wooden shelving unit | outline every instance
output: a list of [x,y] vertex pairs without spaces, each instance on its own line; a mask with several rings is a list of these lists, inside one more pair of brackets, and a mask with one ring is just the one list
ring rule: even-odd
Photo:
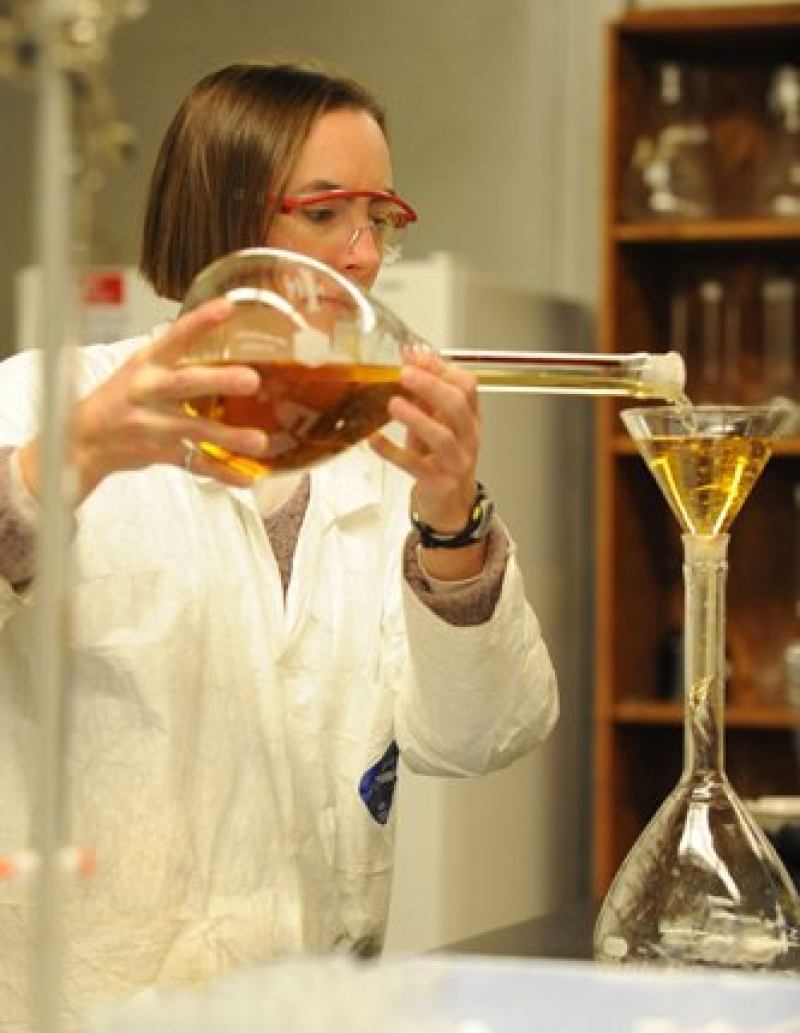
[[[608,351],[664,351],[674,345],[672,300],[679,285],[718,277],[741,304],[736,396],[713,399],[733,403],[758,401],[762,337],[756,330],[758,285],[769,269],[794,280],[800,297],[800,219],[765,218],[747,209],[769,144],[765,115],[767,86],[774,69],[785,62],[800,65],[800,3],[632,12],[611,24],[607,32],[606,179],[603,270],[600,311],[600,347]],[[659,659],[682,593],[680,529],[619,420],[620,404],[608,401],[598,406],[596,673],[594,755],[594,892],[601,898],[626,853],[679,776],[682,759],[682,703],[660,696]],[[793,491],[800,480],[800,440],[781,441],[732,530],[727,598],[730,675],[727,688],[726,763],[731,782],[742,797],[800,792],[800,709],[782,700],[783,649],[799,630],[794,614],[799,556]],[[713,220],[625,221],[620,202],[624,171],[649,116],[656,65],[676,61],[708,83],[705,114],[715,166],[718,204]],[[690,398],[700,381],[700,358],[695,342],[688,340],[685,350]],[[795,321],[795,361],[800,355],[800,310]]]

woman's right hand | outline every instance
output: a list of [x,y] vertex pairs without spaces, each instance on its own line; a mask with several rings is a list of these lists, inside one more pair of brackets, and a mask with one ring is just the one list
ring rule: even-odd
[[[178,363],[203,336],[229,318],[233,309],[229,302],[218,298],[177,319],[163,335],[137,352],[108,379],[76,404],[71,419],[72,460],[78,475],[77,504],[89,495],[105,477],[114,472],[140,469],[159,463],[184,466],[188,442],[207,442],[228,451],[256,456],[265,451],[267,444],[266,434],[254,428],[238,428],[187,414],[183,404],[188,400],[216,394],[247,396],[259,390],[259,374],[249,366],[182,365]],[[193,452],[192,471],[235,486],[247,486],[252,479],[232,470],[197,449]],[[19,449],[20,470],[29,490],[38,498],[40,494],[40,441],[35,439]]]

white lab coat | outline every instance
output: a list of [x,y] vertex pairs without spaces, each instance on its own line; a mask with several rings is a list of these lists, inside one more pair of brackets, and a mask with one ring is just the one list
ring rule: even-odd
[[[67,760],[71,842],[95,849],[99,868],[93,879],[71,886],[66,907],[69,946],[65,972],[68,998],[82,1007],[154,983],[201,980],[279,952],[380,945],[385,927],[392,862],[393,824],[375,821],[358,792],[359,780],[396,739],[407,763],[417,771],[466,776],[506,765],[547,735],[557,715],[554,675],[511,550],[496,612],[478,627],[451,626],[429,611],[401,577],[401,551],[407,531],[408,478],[360,447],[313,471],[309,504],[298,541],[287,598],[253,495],[167,466],[109,476],[79,508],[75,541],[72,676],[68,694],[71,731]],[[36,761],[36,707],[30,669],[35,644],[31,599],[0,586],[0,854],[30,845],[31,774]],[[30,936],[27,905],[17,886],[0,887],[0,1026],[29,1014],[22,961]],[[27,441],[35,427],[36,360],[24,353],[0,365],[0,445]],[[81,350],[81,391],[103,379],[145,339]]]

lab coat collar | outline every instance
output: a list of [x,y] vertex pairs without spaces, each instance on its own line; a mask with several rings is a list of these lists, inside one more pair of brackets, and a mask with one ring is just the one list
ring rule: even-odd
[[[380,504],[384,490],[384,464],[364,443],[351,448],[332,460],[312,469],[311,474],[312,505],[317,507],[324,526],[343,520],[357,512]],[[195,475],[197,481],[204,491],[214,492],[223,491],[235,498],[243,507],[257,514],[259,509],[254,491],[250,487],[238,488],[222,484],[212,478]]]
[[316,494],[323,521],[326,525],[343,520],[357,512],[380,504],[384,491],[385,465],[364,443],[349,449],[336,458],[312,471],[312,497]]

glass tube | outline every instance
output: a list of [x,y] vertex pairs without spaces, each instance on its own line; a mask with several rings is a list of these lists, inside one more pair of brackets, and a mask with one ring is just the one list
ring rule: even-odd
[[443,356],[475,374],[480,389],[487,391],[516,391],[575,395],[618,396],[642,399],[661,399],[667,401],[684,400],[685,371],[682,357],[675,352],[662,353],[571,353],[482,350],[444,350]]

